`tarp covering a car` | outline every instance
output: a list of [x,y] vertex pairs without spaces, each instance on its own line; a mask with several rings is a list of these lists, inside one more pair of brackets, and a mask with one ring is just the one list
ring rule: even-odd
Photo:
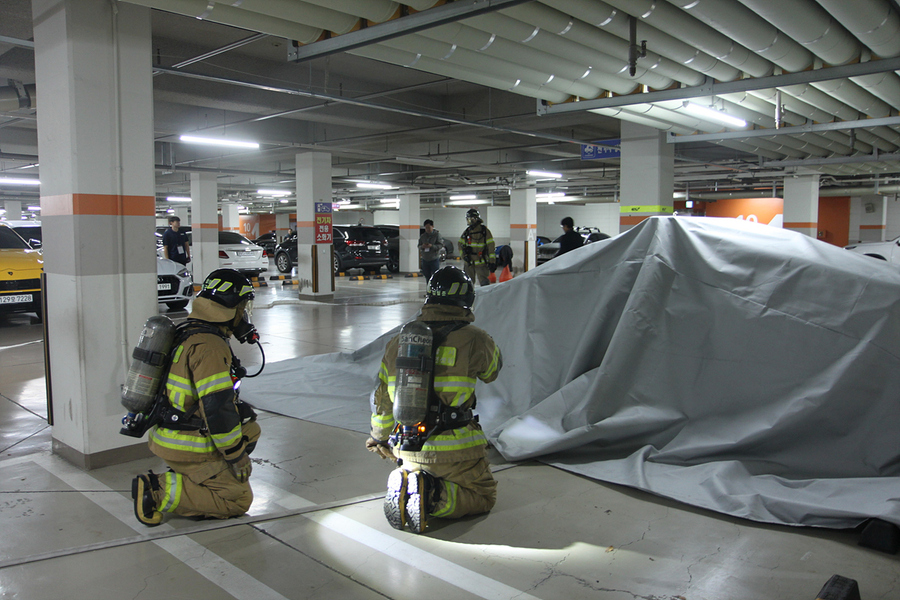
[[[708,509],[761,522],[850,528],[873,516],[900,525],[900,274],[892,265],[780,229],[725,218],[650,218],[624,234],[580,248],[502,284],[478,289],[475,324],[488,331],[502,348],[504,365],[497,382],[476,387],[481,422],[495,447],[510,461],[533,458],[595,479],[633,487]],[[369,398],[388,333],[359,351],[298,359],[272,365],[256,382],[246,381],[244,396],[264,409],[345,428],[368,432]]]

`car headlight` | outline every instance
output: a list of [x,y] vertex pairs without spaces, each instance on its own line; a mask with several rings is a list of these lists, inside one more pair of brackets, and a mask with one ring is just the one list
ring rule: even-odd
[[184,268],[177,272],[178,277],[183,278],[190,277],[190,271],[186,268]]

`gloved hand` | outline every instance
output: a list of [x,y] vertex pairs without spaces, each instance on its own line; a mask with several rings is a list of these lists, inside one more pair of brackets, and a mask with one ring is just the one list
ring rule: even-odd
[[497,269],[497,265],[494,261],[494,263],[489,263],[489,269],[491,273],[494,273]]
[[366,441],[366,449],[369,451],[380,455],[382,459],[389,459],[393,460],[396,459],[387,443],[388,442],[381,442],[370,437]]
[[226,461],[230,464],[232,471],[237,479],[242,483],[248,480],[252,471],[252,463],[249,457],[246,453],[242,453],[238,458],[232,461]]

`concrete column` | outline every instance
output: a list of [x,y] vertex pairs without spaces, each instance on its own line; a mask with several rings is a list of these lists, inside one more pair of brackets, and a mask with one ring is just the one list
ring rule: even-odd
[[513,273],[528,271],[536,266],[536,239],[537,217],[536,189],[532,188],[516,189],[510,192],[510,245],[513,251]]
[[239,209],[239,205],[232,203],[227,203],[222,205],[222,231],[230,231],[241,234]]
[[816,238],[818,230],[819,174],[798,174],[786,177],[784,181],[784,196],[783,227],[811,237]]
[[14,201],[8,200],[4,202],[5,214],[5,218],[7,222],[16,222],[21,220],[21,201]]
[[863,242],[886,241],[887,207],[887,197],[871,194],[852,199],[851,206],[856,206],[858,213],[857,227],[858,231],[858,239]]
[[43,92],[37,123],[41,171],[41,195],[44,261],[47,276],[49,379],[53,410],[52,450],[84,469],[99,467],[147,456],[146,441],[119,435],[120,421],[125,411],[120,402],[121,385],[146,318],[158,313],[154,235],[155,211],[150,9],[106,0],[33,0],[36,84]]
[[218,246],[218,197],[216,175],[209,173],[191,173],[191,179],[192,245],[191,249],[193,278],[195,283],[195,290],[199,291],[200,286],[208,274],[219,267]]
[[301,298],[320,299],[330,299],[334,296],[333,243],[316,243],[316,229],[315,202],[331,204],[331,154],[323,152],[306,152],[296,155],[296,161],[298,258],[296,267],[298,280],[310,282],[309,286],[303,286],[299,294]]
[[173,209],[174,210],[173,215],[179,217],[182,226],[191,226],[190,213],[190,209],[186,206],[178,206]]
[[651,216],[673,214],[674,173],[674,145],[665,142],[665,133],[658,129],[621,120],[620,233],[626,231]]
[[418,248],[418,242],[420,235],[420,193],[406,193],[400,195],[399,216],[399,249],[400,273],[418,273],[420,269],[420,260]]
[[277,239],[279,242],[290,233],[290,215],[287,213],[276,213],[276,229],[275,231]]

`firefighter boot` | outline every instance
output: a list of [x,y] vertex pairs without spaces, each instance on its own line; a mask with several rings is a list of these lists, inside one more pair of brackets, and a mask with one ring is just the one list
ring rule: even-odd
[[399,530],[403,529],[406,522],[407,490],[408,480],[408,472],[398,467],[389,475],[386,494],[383,505],[385,516],[392,527]]
[[134,512],[137,519],[142,523],[150,527],[159,525],[162,521],[163,516],[162,513],[156,510],[156,503],[151,492],[160,489],[157,475],[153,474],[151,470],[147,475],[139,475],[134,478],[132,482],[132,497],[134,501]]
[[407,523],[411,531],[415,533],[423,533],[427,525],[427,519],[431,512],[434,505],[434,495],[437,491],[440,480],[425,471],[415,471],[408,474],[406,511]]

